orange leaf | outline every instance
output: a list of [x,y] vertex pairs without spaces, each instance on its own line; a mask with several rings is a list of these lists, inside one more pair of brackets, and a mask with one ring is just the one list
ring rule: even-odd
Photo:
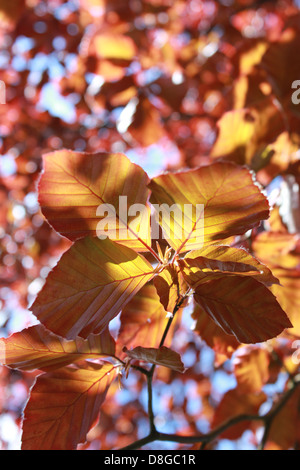
[[284,268],[296,268],[299,263],[299,255],[294,255],[293,252],[297,245],[298,235],[289,233],[269,232],[266,231],[259,234],[254,240],[252,246],[254,252],[257,257],[271,265],[276,266],[280,266]]
[[235,350],[239,347],[239,344],[234,336],[226,334],[222,328],[216,324],[206,312],[201,308],[199,304],[195,303],[193,312],[192,317],[195,321],[195,326],[194,324],[193,330],[198,333],[202,340],[218,354],[230,358]]
[[[43,214],[56,231],[71,240],[75,240],[90,235],[94,236],[103,234],[116,241],[141,251],[147,251],[150,240],[149,207],[147,210],[147,202],[149,195],[149,191],[147,187],[148,177],[142,168],[132,163],[124,154],[110,154],[100,153],[96,154],[80,153],[63,150],[44,155],[44,169],[39,184],[39,200]],[[135,208],[139,211],[139,207],[134,204],[145,206],[145,211],[135,213]],[[134,212],[128,214],[129,209]],[[142,235],[143,240],[138,238]]]
[[[250,394],[240,393],[238,389],[228,390],[223,397],[216,410],[212,425],[213,429],[223,424],[229,420],[240,415],[256,415],[258,412],[261,405],[265,402],[266,398],[265,393],[255,394]],[[251,428],[251,423],[248,421],[243,421],[231,427],[222,433],[221,437],[225,439],[230,439],[234,440],[239,438],[245,430]]]
[[264,349],[243,348],[236,352],[233,362],[235,375],[238,383],[238,388],[241,393],[257,393],[261,392],[263,387],[268,381],[270,376],[269,371],[270,357],[268,352]]
[[238,341],[242,343],[254,343],[263,342],[279,335],[286,328],[290,328],[292,325],[274,296],[267,287],[253,278],[229,275],[224,277],[206,282],[197,286],[195,290],[194,298],[204,310],[216,323],[222,327],[227,334],[234,334]]
[[288,330],[288,333],[300,337],[300,314],[299,316],[300,308],[300,270],[290,269],[274,268],[274,271],[280,280],[281,286],[272,286],[272,290],[273,294],[277,296],[278,301],[282,307],[288,315],[294,327]]
[[276,416],[273,421],[270,430],[268,438],[268,443],[274,443],[279,446],[281,450],[287,450],[294,447],[295,443],[300,441],[300,436],[299,426],[300,420],[300,391],[298,388],[295,392],[285,405]]
[[76,450],[77,444],[85,442],[87,433],[97,420],[100,407],[104,401],[108,389],[116,375],[116,369],[110,364],[101,365],[85,363],[83,368],[70,366],[39,376],[31,391],[30,398],[24,412],[22,443],[22,450]]
[[97,359],[101,357],[114,355],[115,351],[115,343],[108,331],[108,329],[98,336],[90,335],[86,341],[78,337],[73,341],[68,341],[55,335],[46,329],[41,325],[37,325],[11,335],[9,338],[0,340],[0,363],[15,369],[24,370],[31,370],[36,369],[46,371],[51,371],[88,358]]
[[126,68],[123,66],[118,65],[112,61],[105,59],[101,59],[101,60],[97,62],[96,67],[95,74],[100,75],[104,79],[106,83],[109,82],[113,82],[117,81],[121,79],[125,76],[126,72]]
[[183,373],[185,369],[180,357],[178,353],[164,346],[157,349],[151,348],[137,347],[131,350],[124,348],[124,352],[132,359],[145,362],[154,364],[166,367],[176,371]]
[[53,332],[67,339],[74,339],[78,336],[87,338],[89,334],[102,332],[109,323],[134,296],[154,275],[153,269],[148,261],[129,248],[109,240],[100,240],[96,238],[87,237],[74,243],[72,247],[63,255],[57,265],[48,276],[46,283],[31,308],[32,311],[44,326]]
[[226,275],[253,276],[256,280],[261,282],[268,286],[274,284],[280,283],[272,274],[269,268],[261,263],[243,248],[238,248],[227,246],[209,246],[200,250],[196,250],[187,254],[183,260],[179,260],[179,264],[185,275],[188,276],[189,282],[194,288],[199,284],[212,279],[216,279]]
[[282,99],[286,96],[289,101],[291,97],[291,85],[294,80],[298,80],[300,76],[300,66],[299,61],[295,59],[299,50],[300,44],[300,40],[298,30],[295,28],[285,28],[279,41],[273,42],[268,49],[262,59],[262,66],[266,72],[270,83],[272,83],[275,94]]
[[102,33],[94,37],[94,44],[96,55],[101,58],[107,59],[111,59],[132,60],[137,53],[137,49],[135,44],[133,40],[128,36],[117,34],[106,33]]
[[[202,248],[203,244],[208,244],[225,239],[234,235],[239,235],[259,225],[260,221],[269,217],[269,205],[267,200],[255,183],[252,175],[246,168],[242,168],[228,162],[218,162],[196,169],[183,172],[164,174],[153,179],[148,186],[152,192],[150,200],[152,204],[156,204],[155,208],[160,217],[160,222],[170,245],[178,252],[182,252]],[[162,204],[167,204],[169,217],[161,215]],[[171,211],[173,205],[174,212]]]
[[239,58],[239,69],[241,75],[246,75],[252,72],[255,68],[260,62],[267,48],[268,44],[266,41],[260,40],[256,42],[244,51],[242,53]]
[[218,130],[218,135],[210,153],[211,158],[216,159],[221,158],[235,162],[237,164],[246,164],[255,170],[257,170],[267,165],[274,152],[273,147],[268,148],[265,142],[273,142],[282,128],[282,124],[278,114],[278,110],[275,106],[271,98],[266,97],[254,107],[238,109],[226,112],[222,115],[217,124]]
[[159,111],[156,109],[148,99],[139,99],[133,116],[132,121],[127,130],[133,139],[140,145],[146,147],[156,143],[163,137],[164,133],[163,126],[161,120]]
[[180,296],[185,294],[188,289],[188,287],[180,271],[177,272],[175,268],[171,265],[169,265],[157,276],[155,277],[153,281],[161,302],[167,312],[173,312],[178,300],[179,300]]
[[[162,333],[166,328],[168,321],[166,312],[161,303],[159,297],[153,284],[149,283],[144,286],[126,306],[122,310],[120,318],[121,324],[119,334],[117,341],[117,351],[122,350],[124,346],[131,348],[142,345],[148,347],[158,348],[161,338]],[[179,311],[177,313],[165,342],[166,346],[170,346],[176,325],[180,319]]]
[[218,136],[209,155],[213,158],[227,158],[239,164],[250,163],[255,149],[251,143],[254,139],[257,131],[257,122],[258,118],[257,113],[243,108],[225,112],[217,123],[218,131]]

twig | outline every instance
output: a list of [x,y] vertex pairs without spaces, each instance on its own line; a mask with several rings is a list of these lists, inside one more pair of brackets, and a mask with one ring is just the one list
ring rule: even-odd
[[203,444],[202,449],[207,443],[211,442],[229,428],[243,421],[260,421],[264,423],[265,429],[261,444],[258,449],[263,450],[270,432],[271,426],[275,418],[289,400],[300,384],[300,376],[296,376],[290,384],[289,390],[283,395],[281,400],[276,404],[273,407],[269,412],[264,415],[240,415],[232,418],[207,434],[186,436],[183,435],[169,434],[158,432],[155,428],[150,432],[148,436],[129,445],[119,450],[135,450],[139,449],[145,445],[157,441],[164,441],[175,442],[185,444],[192,444],[201,443]]
[[148,412],[150,428],[150,434],[152,433],[156,433],[155,420],[155,418],[153,408],[153,388],[152,386],[153,374],[148,374],[147,378],[148,396]]
[[159,347],[161,347],[163,346],[166,339],[168,333],[172,324],[174,317],[182,305],[186,298],[187,294],[183,296],[177,301],[177,302],[174,308],[172,315],[169,319],[168,323],[166,327],[159,345]]

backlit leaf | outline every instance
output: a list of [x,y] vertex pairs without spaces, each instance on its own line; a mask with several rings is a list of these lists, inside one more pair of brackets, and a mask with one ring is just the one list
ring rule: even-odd
[[25,6],[25,0],[15,0],[13,4],[8,0],[2,0],[0,6],[0,27],[3,28],[7,28],[12,29],[15,24],[18,20],[21,15],[23,10]]
[[[142,168],[132,163],[124,154],[82,153],[63,150],[44,155],[44,169],[39,184],[39,200],[43,214],[56,231],[71,240],[75,240],[90,235],[94,236],[103,234],[114,240],[140,251],[147,251],[150,236],[149,221],[150,214],[146,204],[150,193],[147,187],[148,177]],[[142,206],[145,210],[140,212]],[[133,212],[129,214],[129,208]],[[140,234],[143,240],[139,239]]]
[[[240,393],[239,388],[233,389],[226,392],[216,410],[212,425],[213,428],[217,427],[228,421],[228,420],[240,415],[257,415],[260,407],[266,400],[266,396],[264,393],[254,394],[250,394]],[[225,439],[237,439],[241,436],[243,432],[251,426],[250,422],[245,420],[231,427],[222,433],[221,437]]]
[[246,393],[259,393],[268,381],[270,375],[269,370],[270,356],[267,350],[259,348],[252,349],[242,348],[237,351],[233,360],[234,370],[240,391],[244,391]]
[[70,366],[39,376],[31,391],[30,398],[25,408],[24,415],[22,441],[22,450],[76,450],[77,444],[85,442],[87,433],[95,423],[109,387],[116,375],[116,369],[110,364],[101,365],[84,363],[81,368]]
[[299,263],[299,255],[295,255],[293,252],[296,248],[298,240],[298,235],[289,233],[271,232],[264,231],[256,236],[252,245],[254,253],[259,259],[268,263],[272,266],[280,266],[283,268],[292,269],[297,267]]
[[239,164],[250,163],[253,155],[253,147],[249,145],[255,136],[257,125],[257,115],[255,115],[248,109],[237,109],[224,113],[218,122],[218,136],[210,154],[212,158],[227,158]]
[[211,317],[201,308],[199,304],[195,303],[193,312],[192,317],[195,322],[193,329],[209,347],[210,347],[219,355],[227,357],[225,358],[230,358],[234,352],[240,345],[239,343],[233,335],[226,334],[222,328],[213,321]]
[[266,341],[281,334],[285,328],[290,328],[292,325],[285,313],[280,306],[275,297],[266,286],[251,277],[233,276],[233,275],[223,277],[200,284],[196,287],[194,297],[199,304],[211,317],[216,323],[222,327],[227,334],[233,334],[242,343],[256,343]]
[[130,124],[127,130],[130,135],[134,140],[138,144],[146,147],[151,145],[159,141],[159,139],[163,137],[164,133],[163,127],[161,121],[159,112],[148,99],[140,99],[137,105]]
[[111,59],[132,60],[136,54],[137,50],[136,46],[133,40],[128,36],[117,34],[105,33],[101,33],[94,38],[94,43],[95,51],[98,57],[106,59]]
[[[168,322],[167,313],[160,301],[159,297],[153,284],[147,283],[122,310],[120,318],[121,324],[117,342],[117,352],[120,353],[124,346],[128,348],[133,348],[142,345],[149,348],[158,348],[161,340],[162,333],[165,329]],[[180,312],[177,312],[166,339],[165,344],[168,348],[171,344],[173,334],[177,324],[180,319]]]
[[202,248],[203,244],[209,244],[236,235],[242,234],[254,227],[258,226],[260,221],[269,217],[269,206],[266,198],[256,185],[250,172],[246,169],[227,162],[218,162],[193,170],[165,174],[152,179],[149,186],[152,192],[150,200],[155,206],[157,213],[161,211],[163,203],[167,205],[167,212],[160,213],[160,222],[165,232],[165,236],[172,247],[179,252]]
[[300,45],[300,40],[297,28],[287,28],[282,34],[279,40],[271,44],[262,59],[262,66],[266,72],[269,79],[273,86],[273,89],[276,95],[282,99],[285,96],[290,99],[291,89],[291,85],[294,80],[298,80],[300,75],[300,66],[299,61],[295,60],[295,55],[299,49]]
[[130,358],[136,360],[154,364],[166,367],[181,373],[185,370],[184,366],[178,353],[164,346],[157,349],[151,348],[137,347],[131,350],[126,349],[125,347],[124,351]]
[[239,59],[239,66],[240,74],[245,75],[249,74],[253,69],[257,65],[260,63],[262,57],[266,50],[267,46],[267,42],[261,40],[256,42],[249,48],[242,53]]
[[67,339],[74,339],[78,336],[87,338],[89,334],[102,332],[108,324],[133,297],[154,275],[152,266],[141,256],[129,248],[109,240],[100,240],[96,238],[87,237],[74,243],[72,247],[63,255],[57,265],[48,276],[46,283],[33,304],[31,310],[44,326],[55,333]]
[[292,269],[274,268],[274,272],[279,279],[281,284],[280,286],[272,286],[272,290],[273,294],[277,296],[278,301],[291,320],[293,327],[288,330],[288,333],[295,335],[300,337],[300,269]]
[[299,442],[300,436],[299,426],[300,420],[300,391],[298,386],[298,388],[286,404],[279,412],[275,417],[272,423],[269,434],[268,439],[269,443],[276,444],[277,447],[276,450],[287,450],[294,447],[295,442]]
[[0,340],[0,363],[15,369],[24,370],[32,370],[36,369],[46,371],[51,371],[88,358],[99,359],[100,357],[114,355],[115,351],[115,346],[114,341],[107,330],[99,335],[90,335],[86,341],[81,338],[77,338],[73,341],[68,341],[55,335],[46,329],[41,325],[37,325],[11,335],[9,338]]
[[168,265],[158,276],[155,277],[153,281],[161,302],[165,310],[172,313],[180,297],[186,293],[188,289],[188,285],[184,279],[182,273],[172,265]]
[[227,246],[208,246],[200,250],[196,250],[187,254],[183,260],[178,260],[184,274],[189,277],[189,282],[195,287],[200,284],[211,279],[216,279],[228,275],[253,276],[256,280],[261,282],[268,286],[274,284],[280,283],[272,274],[271,270],[266,266],[260,262],[244,249]]
[[[271,146],[268,148],[265,142],[272,142],[282,130],[282,122],[272,99],[267,97],[260,104],[246,108],[232,110],[224,113],[219,120],[217,124],[218,130],[218,135],[210,153],[211,158],[216,159],[226,159],[241,165],[246,164],[253,169],[259,169],[268,164],[274,150]],[[259,154],[263,154],[261,158],[257,158]]]

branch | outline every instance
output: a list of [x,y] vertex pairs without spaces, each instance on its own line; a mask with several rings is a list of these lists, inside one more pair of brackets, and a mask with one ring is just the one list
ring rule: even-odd
[[[142,368],[141,372],[147,376],[148,400],[148,415],[149,419],[150,433],[142,442],[145,440],[147,444],[149,438],[151,442],[156,439],[159,434],[156,429],[155,422],[155,417],[153,407],[153,377],[156,365],[154,363],[150,370],[145,370],[147,369]],[[177,302],[173,310],[172,317],[170,317],[167,324],[160,342],[159,347],[163,346],[173,321],[175,315],[180,308],[184,301],[188,293],[184,294],[186,295],[180,297]]]
[[229,428],[243,421],[262,421],[265,426],[265,431],[259,449],[263,450],[264,447],[270,432],[271,426],[275,418],[285,405],[294,393],[300,384],[300,374],[295,377],[293,381],[289,382],[289,387],[288,391],[284,393],[281,400],[273,406],[273,407],[269,412],[262,416],[256,415],[240,415],[232,418],[207,434],[186,436],[173,434],[160,433],[154,427],[148,436],[129,445],[119,450],[135,450],[139,449],[145,445],[157,441],[164,441],[175,442],[185,444],[191,444],[200,443],[207,444],[211,442]]
[[147,378],[148,396],[148,412],[150,428],[150,434],[152,433],[156,433],[155,420],[155,418],[153,408],[153,391],[152,387],[153,373],[152,374],[148,374]]
[[163,334],[161,341],[159,345],[159,348],[163,346],[170,328],[172,324],[174,317],[184,302],[187,296],[189,291],[184,295],[185,296],[180,297],[175,306],[171,317],[170,317],[167,325]]

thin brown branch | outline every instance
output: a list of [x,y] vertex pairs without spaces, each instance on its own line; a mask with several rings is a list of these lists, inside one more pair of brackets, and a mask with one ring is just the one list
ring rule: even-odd
[[153,374],[147,376],[148,397],[148,412],[150,428],[150,434],[156,432],[155,421],[155,417],[153,407],[153,388],[152,386]]
[[240,415],[232,418],[207,434],[186,436],[173,434],[161,433],[154,428],[145,438],[139,440],[120,450],[134,450],[139,449],[145,445],[157,441],[162,441],[175,442],[185,444],[193,444],[200,443],[207,444],[213,441],[225,431],[235,425],[244,421],[260,421],[264,423],[265,429],[262,441],[258,449],[263,449],[267,440],[271,426],[275,418],[283,408],[296,390],[300,383],[300,376],[296,376],[290,383],[290,388],[282,396],[281,400],[273,406],[273,407],[269,412],[264,415]]

